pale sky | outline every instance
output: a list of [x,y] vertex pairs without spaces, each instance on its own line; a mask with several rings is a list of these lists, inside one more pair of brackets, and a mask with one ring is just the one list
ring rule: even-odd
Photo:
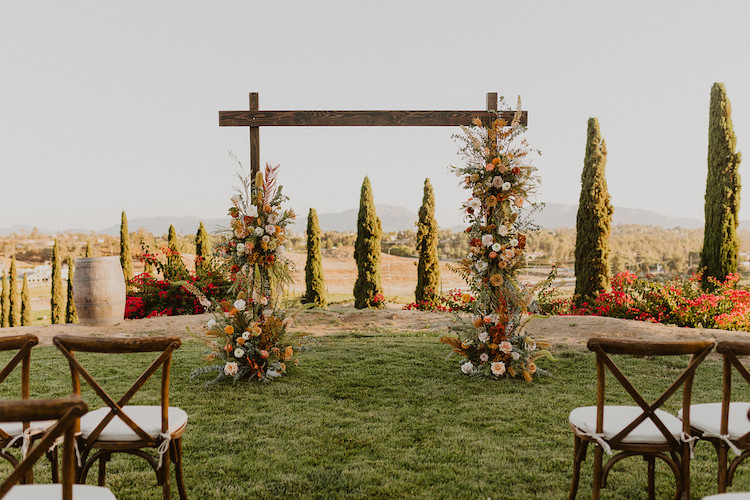
[[[100,229],[118,223],[122,209],[130,218],[165,215],[223,217],[234,183],[235,164],[226,156],[229,149],[248,164],[249,146],[247,128],[218,126],[218,110],[247,110],[249,92],[259,91],[261,110],[365,109],[484,110],[486,92],[496,91],[513,103],[519,94],[529,115],[529,141],[544,154],[534,162],[543,178],[539,201],[574,204],[578,201],[588,116],[598,117],[608,148],[607,178],[613,205],[703,219],[709,97],[712,82],[726,83],[739,150],[745,152],[744,174],[750,157],[750,61],[749,3],[744,1],[590,1],[272,1],[21,1],[0,0],[0,228],[22,223],[55,230],[70,228]],[[302,218],[312,206],[320,213],[356,208],[363,176],[370,176],[376,203],[402,206],[416,212],[421,202],[424,177],[430,177],[435,188],[438,224],[449,227],[460,222],[459,205],[467,196],[446,167],[459,161],[452,128],[261,128],[261,161],[282,164],[280,180]],[[750,196],[744,194],[740,218],[750,220]]]

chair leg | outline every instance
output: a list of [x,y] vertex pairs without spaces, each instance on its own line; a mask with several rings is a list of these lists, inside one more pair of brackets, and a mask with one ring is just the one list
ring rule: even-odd
[[55,446],[46,453],[47,458],[50,464],[51,472],[51,479],[53,483],[59,483],[58,454],[57,450],[57,446]]
[[162,455],[162,463],[160,468],[159,473],[161,477],[163,493],[163,500],[170,500],[170,454],[171,453],[167,452]]
[[600,500],[601,491],[602,485],[602,467],[603,451],[602,447],[597,445],[594,449],[594,473],[592,489],[592,500]]
[[655,457],[649,455],[645,455],[644,459],[647,463],[647,491],[649,500],[655,500]]
[[175,471],[176,480],[180,499],[185,500],[187,499],[184,482],[182,462],[182,438],[177,438],[172,441],[172,448],[174,453]]
[[587,446],[589,441],[585,441],[576,435],[574,435],[574,452],[573,473],[569,495],[569,500],[573,500],[576,498],[579,484],[580,474],[580,467],[583,460],[585,460]]
[[110,454],[104,454],[100,456],[99,461],[98,486],[105,486],[106,472],[106,463],[110,458]]
[[682,457],[680,463],[681,468],[682,490],[682,497],[686,500],[690,499],[691,480],[690,473],[690,445],[684,442],[682,450]]
[[717,473],[718,493],[726,493],[727,481],[728,469],[727,462],[728,448],[725,442],[719,441],[715,444],[717,455],[718,469]]

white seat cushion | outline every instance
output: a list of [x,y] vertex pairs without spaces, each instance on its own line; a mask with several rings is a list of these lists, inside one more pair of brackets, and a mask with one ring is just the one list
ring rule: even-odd
[[[691,405],[690,410],[690,421],[691,427],[704,433],[716,436],[720,435],[721,411],[721,403],[708,403]],[[750,421],[748,418],[748,411],[750,411],[750,403],[746,402],[730,402],[729,411],[728,428],[728,432],[730,440],[737,440],[750,431]],[[680,410],[679,416],[682,417]]]
[[[4,422],[0,424],[0,428],[13,438],[23,433],[23,422]],[[30,422],[30,429],[43,432],[56,423],[56,420],[45,420],[43,421],[34,421]]]
[[[31,485],[14,485],[2,500],[60,500],[62,497],[62,485],[58,484],[33,484]],[[74,500],[116,500],[115,496],[108,488],[104,487],[89,485],[79,485],[77,484],[73,486],[73,496]]]
[[[123,411],[152,438],[157,438],[161,432],[161,406],[148,406],[134,405],[123,407]],[[130,427],[116,415],[107,425],[97,439],[104,441],[137,441],[141,439]],[[82,438],[86,439],[101,421],[110,411],[110,407],[105,407],[87,413],[81,417],[80,425]],[[188,416],[184,410],[176,407],[168,407],[169,434],[173,434],[187,424]]]
[[702,500],[750,500],[750,492],[731,492],[729,493],[725,493],[712,495],[704,497]]
[[[608,440],[612,438],[644,412],[639,406],[604,406],[603,439]],[[622,440],[622,443],[667,443],[666,439],[650,418],[646,418]],[[569,415],[569,423],[584,433],[595,434],[597,406],[576,407]],[[682,422],[673,415],[658,408],[654,413],[664,424],[671,435],[679,441],[682,431]]]

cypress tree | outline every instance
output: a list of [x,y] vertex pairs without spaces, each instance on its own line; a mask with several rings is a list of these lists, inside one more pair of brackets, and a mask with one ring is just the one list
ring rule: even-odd
[[196,249],[195,270],[197,274],[203,269],[203,265],[209,257],[211,251],[209,237],[204,225],[201,221],[196,236]]
[[728,274],[738,272],[738,262],[739,240],[737,233],[740,193],[739,165],[741,161],[741,154],[735,151],[736,141],[731,118],[731,106],[723,83],[714,83],[711,90],[709,119],[708,170],[705,197],[705,215],[704,240],[700,265],[704,270],[702,284],[704,288],[709,288],[708,276],[723,280]]
[[575,256],[575,270],[576,280],[575,293],[578,304],[593,299],[596,294],[609,286],[609,241],[610,225],[613,211],[607,187],[605,172],[607,151],[605,142],[601,136],[598,119],[589,117],[588,125],[586,151],[581,181],[582,185],[577,216]]
[[27,277],[25,272],[24,275],[21,294],[21,326],[30,326],[32,323],[32,316],[30,295],[28,282]]
[[62,278],[60,256],[58,243],[55,238],[52,255],[51,295],[50,303],[51,309],[51,324],[58,324],[64,323],[63,302],[64,300],[62,284]]
[[130,249],[130,236],[128,230],[127,218],[124,209],[121,215],[120,238],[120,260],[123,271],[125,282],[128,283],[133,277],[132,259]]
[[358,230],[355,245],[354,257],[357,263],[358,274],[353,291],[355,302],[355,308],[359,309],[366,308],[377,308],[383,304],[375,299],[376,295],[382,295],[382,289],[380,275],[380,260],[382,229],[381,222],[376,213],[369,178],[365,177],[362,185],[357,225]]
[[9,281],[7,271],[3,272],[2,294],[0,297],[0,327],[10,327],[9,322],[10,314],[9,310],[10,306],[9,296],[8,281]]
[[16,260],[14,255],[11,259],[9,282],[9,327],[20,326],[20,307],[17,284],[17,279]]
[[424,183],[424,191],[422,205],[419,210],[419,218],[417,225],[416,245],[419,256],[417,275],[417,285],[415,291],[416,302],[425,301],[436,306],[438,301],[439,273],[439,263],[437,253],[437,223],[434,216],[435,203],[433,189],[428,177]]
[[74,260],[72,256],[68,256],[68,271],[67,294],[65,322],[68,323],[78,323],[78,318],[75,305],[73,288],[74,270]]
[[305,269],[306,291],[303,299],[303,303],[311,303],[318,307],[325,307],[327,302],[322,268],[321,251],[320,232],[317,213],[315,209],[311,208],[309,212],[307,224],[307,256]]
[[93,257],[93,253],[90,240],[86,242],[87,243],[85,251],[85,257],[87,258],[89,258]]
[[167,262],[165,279],[174,280],[186,279],[188,275],[188,272],[181,258],[178,247],[178,242],[175,229],[173,225],[170,225],[168,236],[168,247],[169,251],[167,257]]

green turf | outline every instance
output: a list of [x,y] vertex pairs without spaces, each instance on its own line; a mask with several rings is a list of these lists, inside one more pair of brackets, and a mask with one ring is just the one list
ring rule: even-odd
[[[592,354],[572,351],[556,351],[557,362],[542,360],[539,364],[555,375],[531,384],[514,380],[494,381],[467,377],[457,370],[458,357],[447,358],[448,348],[437,342],[438,334],[393,332],[366,334],[353,333],[313,339],[285,379],[268,384],[230,382],[207,389],[189,380],[190,370],[203,364],[203,346],[187,341],[174,355],[171,383],[171,404],[185,409],[191,417],[183,440],[186,484],[190,498],[455,498],[507,499],[566,498],[570,477],[573,436],[566,421],[572,407],[594,404],[594,366]],[[160,491],[149,468],[137,459],[126,457],[111,461],[107,484],[119,498],[160,498]],[[70,393],[68,368],[54,348],[44,347],[32,351],[32,396],[59,397]],[[141,355],[98,357],[81,355],[109,391],[120,395],[148,361]],[[625,359],[621,365],[634,373],[634,384],[653,396],[687,363],[679,360]],[[645,462],[634,457],[618,463],[611,474],[603,498],[645,498]],[[694,499],[715,492],[713,448],[701,442],[691,468]],[[717,401],[720,396],[720,361],[711,358],[699,370],[694,393],[695,402]],[[673,480],[664,464],[657,465],[657,498],[672,497]],[[579,498],[591,497],[591,455],[583,467]],[[733,490],[750,490],[750,463],[739,469]],[[137,402],[155,404],[158,399],[158,384],[152,383]],[[2,398],[14,397],[8,390],[17,378],[3,383]],[[613,394],[612,402],[627,402],[622,390]]]

